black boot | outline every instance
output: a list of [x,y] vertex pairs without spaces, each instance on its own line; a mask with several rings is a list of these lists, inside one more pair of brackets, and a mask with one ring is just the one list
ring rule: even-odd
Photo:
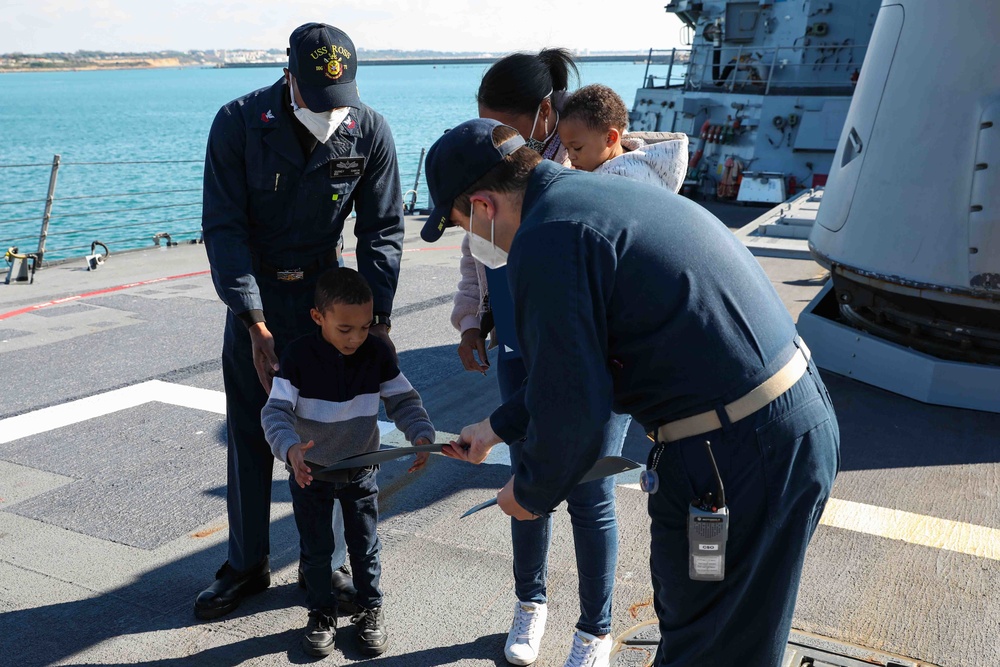
[[[344,565],[333,571],[331,580],[333,593],[337,600],[339,610],[343,613],[348,614],[352,614],[357,613],[360,609],[355,602],[355,597],[357,592],[354,586],[352,577],[346,565]],[[298,586],[304,590],[306,586],[301,563],[298,570]]]
[[225,615],[237,608],[244,597],[268,589],[270,581],[269,558],[265,557],[257,566],[245,572],[239,572],[233,569],[227,561],[217,572],[215,582],[197,596],[194,608],[196,617],[203,620],[215,619]]
[[351,617],[351,621],[357,629],[357,635],[359,647],[362,653],[372,656],[380,655],[388,649],[388,636],[386,632],[381,607],[369,609],[361,608],[358,613]]
[[327,656],[335,649],[336,633],[336,612],[328,609],[319,610],[310,610],[308,623],[302,641],[303,648],[307,654],[314,656]]

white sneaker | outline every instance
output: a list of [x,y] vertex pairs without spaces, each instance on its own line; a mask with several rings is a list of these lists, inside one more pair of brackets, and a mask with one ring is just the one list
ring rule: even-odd
[[563,667],[610,667],[610,652],[613,644],[610,636],[603,639],[577,629],[574,635],[573,642],[570,654]]
[[514,616],[505,647],[506,660],[512,665],[531,665],[537,658],[540,642],[544,632],[547,615],[547,605],[543,603],[522,602],[518,601],[515,607]]

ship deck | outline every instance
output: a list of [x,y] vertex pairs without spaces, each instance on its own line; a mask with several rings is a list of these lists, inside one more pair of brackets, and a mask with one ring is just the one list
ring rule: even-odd
[[[198,622],[191,604],[226,557],[224,400],[220,361],[224,308],[213,290],[202,245],[114,254],[97,271],[87,272],[83,259],[41,269],[32,284],[0,285],[0,362],[4,368],[0,420],[0,663],[16,665],[132,664],[267,665],[312,662],[299,648],[304,596],[296,584],[298,545],[285,474],[275,466],[271,534],[272,587],[218,622]],[[954,667],[1000,665],[1000,415],[925,405],[839,376],[824,374],[840,418],[843,465],[826,515],[810,547],[794,623],[793,641],[881,664],[898,654],[897,665],[927,664]],[[496,509],[459,520],[463,511],[494,494],[509,476],[506,448],[501,446],[478,468],[435,455],[425,470],[407,476],[407,460],[385,465],[380,473],[385,605],[391,648],[378,663],[387,667],[446,665],[500,665],[513,601],[508,523]],[[442,441],[489,413],[499,400],[494,378],[462,371],[454,350],[458,340],[448,321],[457,274],[460,234],[453,231],[431,247],[419,240],[420,219],[408,218],[400,285],[393,314],[393,336],[404,371],[421,393]],[[621,476],[617,493],[621,540],[613,616],[615,634],[653,617],[648,566],[648,519],[635,473]],[[550,616],[538,666],[562,665],[577,613],[575,561],[567,515],[558,511],[549,564]],[[811,260],[759,259],[792,315],[797,316],[822,286],[826,273]],[[327,663],[346,664],[362,660],[343,618],[337,650]],[[649,443],[633,424],[624,455],[644,462]],[[619,664],[642,664],[635,653]],[[761,211],[735,212],[748,220]],[[385,443],[402,444],[396,432]]]

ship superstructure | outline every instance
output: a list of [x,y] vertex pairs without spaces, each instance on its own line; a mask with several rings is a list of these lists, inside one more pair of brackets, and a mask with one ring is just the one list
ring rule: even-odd
[[687,49],[673,49],[659,59],[667,64],[648,67],[631,112],[631,130],[686,132],[690,137],[691,155],[685,193],[743,202],[781,202],[803,189],[825,184],[879,8],[879,0],[766,0],[737,2],[720,0],[671,0],[665,9],[682,19]]

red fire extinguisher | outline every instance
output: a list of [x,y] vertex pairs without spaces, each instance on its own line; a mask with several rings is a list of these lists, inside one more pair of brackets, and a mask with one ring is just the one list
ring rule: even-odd
[[692,156],[689,163],[689,170],[694,170],[697,166],[703,154],[708,132],[710,127],[710,123],[707,119],[703,124],[699,136],[699,143],[695,152]]

